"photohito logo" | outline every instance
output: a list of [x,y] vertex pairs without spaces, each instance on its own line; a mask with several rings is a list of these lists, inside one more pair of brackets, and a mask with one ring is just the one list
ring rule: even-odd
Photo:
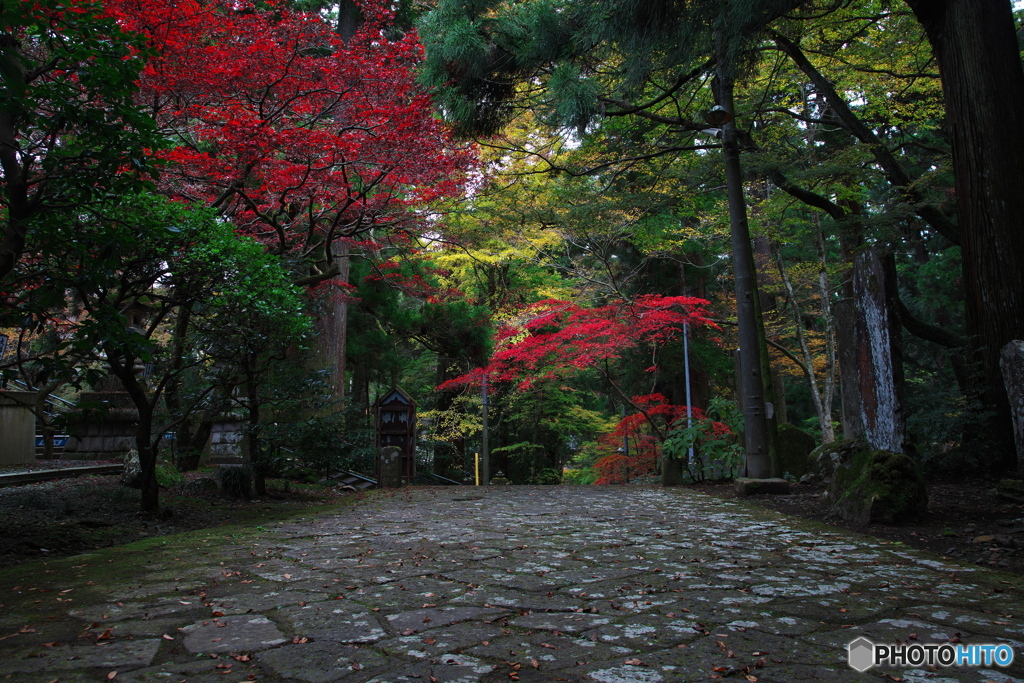
[[1013,662],[1014,654],[1012,647],[1005,644],[923,644],[919,643],[887,645],[876,644],[864,637],[859,637],[848,644],[848,665],[860,673],[878,665],[885,664],[897,666],[966,666],[970,667],[985,666],[1007,667]]

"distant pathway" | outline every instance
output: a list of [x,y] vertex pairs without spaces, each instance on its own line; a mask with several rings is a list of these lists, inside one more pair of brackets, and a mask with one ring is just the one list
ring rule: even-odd
[[[200,541],[177,540],[123,556],[127,569],[99,554],[5,571],[0,583],[0,682],[159,681],[202,683],[257,681],[443,683],[486,681],[579,681],[648,683],[724,679],[768,682],[897,680],[918,682],[985,681],[1024,683],[1024,601],[1019,580],[973,567],[936,561],[916,551],[683,490],[604,487],[416,488],[372,497],[338,513]],[[846,644],[860,635],[878,643],[915,642],[1011,643],[1018,659],[1009,669],[883,667],[859,674],[846,665]]]

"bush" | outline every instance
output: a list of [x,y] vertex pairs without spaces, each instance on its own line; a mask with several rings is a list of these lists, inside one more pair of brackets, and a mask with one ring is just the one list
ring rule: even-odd
[[543,470],[536,475],[531,483],[539,485],[557,485],[561,483],[562,477],[558,470],[549,468]]
[[234,499],[251,500],[253,493],[253,469],[249,466],[236,466],[228,465],[217,468],[215,476],[221,493],[230,498]]
[[168,464],[158,464],[156,466],[156,478],[159,486],[163,488],[171,488],[184,483],[185,479],[183,474],[173,466]]
[[562,479],[562,484],[577,485],[589,485],[594,483],[600,476],[597,471],[590,467],[584,467],[579,469],[569,469],[564,471]]

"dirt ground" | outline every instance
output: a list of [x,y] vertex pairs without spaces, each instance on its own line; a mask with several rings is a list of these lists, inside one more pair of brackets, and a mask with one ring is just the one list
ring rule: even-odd
[[[91,476],[0,488],[0,567],[12,566],[31,559],[79,554],[99,548],[122,545],[141,539],[230,524],[257,524],[294,515],[313,507],[340,502],[349,492],[271,480],[268,485],[268,496],[252,501],[229,500],[219,495],[211,473],[189,473],[184,484],[161,490],[161,513],[154,515],[139,513],[139,490],[120,485],[118,476]],[[52,468],[54,464],[39,462],[33,469]]]
[[[993,493],[997,482],[988,480],[938,481],[929,484],[929,516],[921,522],[895,526],[876,524],[859,526],[826,517],[823,497],[824,485],[795,485],[791,495],[767,495],[749,496],[746,500],[760,506],[866,534],[901,542],[910,547],[927,550],[947,558],[974,563],[985,567],[1024,575],[1024,507],[999,498]],[[694,488],[710,495],[725,498],[735,498],[732,484],[702,484]]]
[[[14,565],[30,559],[71,555],[151,537],[228,524],[257,524],[291,515],[312,507],[340,502],[349,492],[271,480],[268,496],[248,502],[228,500],[218,495],[209,473],[189,474],[185,484],[161,492],[162,514],[155,516],[138,513],[138,491],[119,485],[117,476],[98,476],[0,488],[0,567]],[[780,496],[752,496],[745,500],[763,507],[903,543],[911,547],[928,550],[945,557],[1024,575],[1024,507],[995,497],[993,481],[933,482],[929,488],[929,517],[922,522],[900,526],[871,525],[860,527],[825,518],[821,486],[795,485],[793,494]],[[732,484],[700,484],[693,489],[721,498],[735,498]]]

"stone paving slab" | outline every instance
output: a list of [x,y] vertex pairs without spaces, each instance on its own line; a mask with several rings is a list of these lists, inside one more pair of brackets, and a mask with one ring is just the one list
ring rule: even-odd
[[[952,562],[901,546],[685,490],[611,487],[507,487],[472,489],[452,487],[380,492],[333,512],[242,532],[193,534],[146,546],[22,566],[0,573],[0,680],[72,683],[91,681],[426,683],[562,681],[581,683],[652,683],[721,680],[769,682],[899,680],[911,683],[1024,683],[1024,582],[1015,577]],[[847,665],[846,644],[861,636],[878,643],[1006,643],[1018,657],[1010,667],[877,667],[859,674]]]

